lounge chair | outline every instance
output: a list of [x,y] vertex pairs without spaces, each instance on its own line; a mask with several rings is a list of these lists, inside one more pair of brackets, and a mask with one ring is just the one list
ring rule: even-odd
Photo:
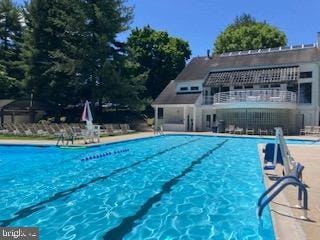
[[118,135],[119,134],[123,134],[124,133],[122,129],[121,129],[119,124],[112,124],[112,129],[114,134]]
[[122,131],[122,132],[126,134],[127,133],[132,133],[136,131],[129,128],[131,127],[127,124],[120,124],[120,128]]

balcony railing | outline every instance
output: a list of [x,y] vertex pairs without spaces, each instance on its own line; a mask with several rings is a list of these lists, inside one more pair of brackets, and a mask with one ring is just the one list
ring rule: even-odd
[[203,104],[206,105],[225,103],[234,103],[249,102],[254,103],[252,102],[265,103],[296,103],[296,93],[290,91],[268,90],[246,90],[244,91],[232,91],[216,93],[214,96],[203,96]]

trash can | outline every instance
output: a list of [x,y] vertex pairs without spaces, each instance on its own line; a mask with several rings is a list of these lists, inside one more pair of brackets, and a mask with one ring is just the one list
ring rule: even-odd
[[213,126],[212,128],[212,132],[215,133],[217,133],[218,127],[217,126]]
[[218,123],[217,129],[218,127],[217,131],[218,130],[217,132],[220,133],[224,133],[225,131],[225,121],[223,120],[219,120]]

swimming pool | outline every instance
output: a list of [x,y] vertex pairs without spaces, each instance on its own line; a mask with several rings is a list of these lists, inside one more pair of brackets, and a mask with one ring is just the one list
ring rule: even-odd
[[273,141],[267,139],[233,138],[178,135],[171,135],[81,149],[61,149],[56,147],[0,146],[0,182],[1,186],[0,197],[0,226],[39,226],[41,239],[186,239],[274,239],[273,228],[269,211],[265,212],[262,219],[263,224],[256,218],[256,201],[264,189],[260,164],[258,158],[257,144]]

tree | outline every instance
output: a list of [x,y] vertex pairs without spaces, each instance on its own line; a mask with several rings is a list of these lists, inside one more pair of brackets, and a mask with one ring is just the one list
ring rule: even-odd
[[125,45],[116,39],[118,34],[128,29],[128,25],[132,18],[132,13],[133,9],[125,4],[126,0],[87,0],[83,2],[83,8],[85,15],[84,30],[81,42],[82,56],[82,64],[79,72],[81,81],[83,85],[82,98],[91,99],[93,103],[98,100],[101,112],[102,101],[118,101],[114,97],[116,92],[120,92],[124,90],[120,86],[126,80],[122,75],[121,65],[119,65],[126,53]]
[[2,65],[1,69],[2,73],[6,72],[8,82],[7,97],[15,97],[21,95],[21,83],[24,77],[24,72],[21,66],[22,61],[21,56],[22,32],[22,14],[20,10],[17,6],[13,4],[12,0],[0,0],[0,64]]
[[12,89],[15,85],[15,79],[14,79],[9,76],[8,75],[6,70],[4,66],[0,64],[0,96],[3,98],[10,98],[11,96],[11,91]]
[[283,46],[287,45],[287,39],[285,33],[281,31],[276,27],[272,26],[265,22],[260,22],[256,21],[253,17],[248,14],[244,14],[235,19],[233,23],[226,28],[217,38],[214,44],[214,53],[219,54],[225,52],[246,50],[264,48],[271,48]]
[[77,68],[80,64],[79,54],[80,49],[79,40],[82,36],[81,28],[85,18],[79,1],[75,0],[33,0],[26,6],[25,16],[27,28],[26,27],[24,54],[27,68],[27,88],[30,93],[33,92],[35,97],[39,99],[48,100],[54,103],[65,105],[76,101],[77,94],[76,90],[78,86],[77,81]]
[[170,37],[168,33],[163,31],[157,31],[148,26],[141,29],[137,28],[132,31],[128,39],[128,48],[133,60],[138,64],[137,69],[138,74],[147,74],[146,85],[147,92],[144,94],[148,97],[156,98],[169,82],[177,76],[185,66],[186,61],[190,58],[191,53],[188,42],[175,37]]

